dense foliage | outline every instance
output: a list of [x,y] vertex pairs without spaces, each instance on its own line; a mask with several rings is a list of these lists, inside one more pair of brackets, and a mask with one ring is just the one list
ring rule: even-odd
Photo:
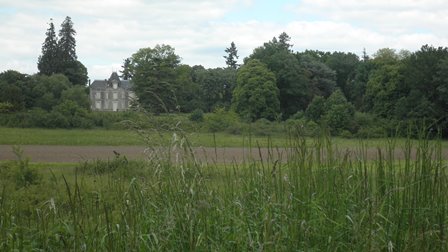
[[137,94],[140,105],[155,113],[170,112],[176,111],[177,99],[175,91],[176,68],[177,68],[180,62],[180,57],[174,53],[174,48],[168,45],[157,45],[153,48],[142,48],[132,55],[131,62],[132,80],[134,84],[134,90]]
[[[140,106],[156,114],[177,112],[188,113],[201,110],[207,113],[224,110],[237,112],[243,122],[261,119],[282,121],[299,120],[303,123],[323,124],[331,126],[333,134],[375,136],[390,134],[391,124],[403,131],[411,124],[422,121],[433,131],[440,127],[445,137],[448,133],[448,119],[446,113],[448,109],[448,48],[423,45],[417,52],[399,51],[387,48],[380,49],[370,58],[365,51],[361,58],[352,53],[313,51],[294,52],[288,34],[282,33],[252,51],[242,65],[238,64],[237,46],[233,41],[224,51],[226,68],[205,68],[199,65],[193,66],[182,64],[173,47],[164,44],[140,49],[123,62],[122,78],[133,82]],[[58,38],[52,21],[47,31],[38,64],[40,76],[29,76],[13,71],[6,71],[0,75],[0,113],[22,113],[28,110],[53,113],[53,108],[65,100],[71,100],[87,113],[77,113],[89,115],[87,92],[84,96],[80,88],[71,90],[73,85],[86,83],[87,71],[76,57],[73,23],[68,16],[62,23]],[[265,66],[263,72],[253,65],[255,61]],[[265,71],[270,73],[268,82],[262,80]],[[62,123],[55,127],[78,124]],[[58,118],[60,114],[51,114]],[[370,126],[366,121],[373,122]]]
[[268,70],[266,66],[257,60],[250,60],[238,71],[237,78],[237,86],[234,91],[233,102],[235,111],[243,117],[251,121],[263,118],[272,120],[276,118],[279,112],[280,106],[278,89],[276,86],[276,81],[275,76],[272,72]]
[[54,25],[52,21],[50,21],[49,27],[46,33],[46,37],[42,47],[42,55],[39,56],[37,66],[38,64],[39,74],[44,75],[50,75],[59,73],[66,75],[72,84],[79,85],[87,85],[87,69],[81,62],[77,60],[76,49],[76,40],[75,38],[76,32],[73,27],[73,23],[70,17],[67,16],[61,25],[61,28],[59,32],[59,37],[56,36]]

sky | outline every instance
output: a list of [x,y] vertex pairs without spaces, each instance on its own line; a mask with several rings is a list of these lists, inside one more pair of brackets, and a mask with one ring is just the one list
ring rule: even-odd
[[66,16],[71,16],[76,32],[76,50],[78,58],[87,68],[91,80],[108,78],[112,71],[119,71],[124,60],[140,49],[161,44],[171,45],[182,59],[181,63],[191,65],[202,65],[207,68],[225,67],[224,51],[233,40],[237,46],[240,64],[257,47],[283,32],[289,34],[294,51],[314,50],[351,52],[361,55],[364,48],[369,55],[373,55],[380,48],[404,49],[416,52],[423,45],[448,46],[448,1],[443,0],[246,0],[63,0],[0,0],[0,71],[13,70],[29,74],[37,73],[37,61],[51,18],[57,31]]

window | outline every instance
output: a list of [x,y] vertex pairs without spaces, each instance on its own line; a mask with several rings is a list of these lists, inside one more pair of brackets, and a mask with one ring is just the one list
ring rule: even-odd
[[116,92],[113,93],[113,98],[114,100],[118,99],[118,93]]
[[95,99],[101,99],[101,92],[95,92]]
[[96,109],[101,109],[101,101],[96,101],[95,106],[96,104],[95,108],[96,106]]

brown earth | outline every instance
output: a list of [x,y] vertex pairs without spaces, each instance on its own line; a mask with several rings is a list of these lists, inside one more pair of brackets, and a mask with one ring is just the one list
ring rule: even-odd
[[[81,162],[90,160],[105,159],[112,159],[118,153],[125,156],[129,159],[141,159],[150,158],[156,152],[164,152],[160,149],[154,150],[148,149],[143,146],[65,146],[43,145],[27,145],[21,147],[25,157],[29,158],[33,162]],[[253,159],[260,160],[262,157],[265,161],[269,157],[282,160],[287,160],[289,150],[284,148],[271,150],[265,148],[248,150],[243,148],[198,148],[193,149],[194,156],[199,160],[203,161],[223,163],[241,162],[245,160]],[[0,145],[0,161],[5,160],[14,160],[17,158],[13,151],[12,145]],[[357,159],[360,155],[356,150],[348,149],[338,150],[338,156],[345,156],[347,152],[352,159]],[[370,160],[378,159],[378,150],[375,148],[370,148],[366,150],[364,155]],[[402,149],[396,149],[394,152],[394,159],[404,159],[404,154]],[[171,149],[171,158],[176,159],[181,152]],[[442,155],[443,159],[448,160],[448,149],[442,149]],[[415,149],[412,155],[415,156]]]

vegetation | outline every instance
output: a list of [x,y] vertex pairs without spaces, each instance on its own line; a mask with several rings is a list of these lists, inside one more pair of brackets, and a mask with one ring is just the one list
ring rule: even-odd
[[134,86],[134,90],[139,98],[138,99],[141,106],[155,113],[165,113],[175,111],[176,107],[176,96],[174,90],[174,85],[176,69],[180,61],[179,56],[175,54],[174,50],[175,49],[168,45],[158,45],[153,48],[142,48],[131,57],[131,68]]
[[258,60],[252,60],[245,64],[239,71],[237,77],[237,86],[234,91],[233,102],[235,111],[243,117],[250,121],[254,121],[263,118],[273,120],[278,116],[280,108],[279,93],[275,83],[275,75],[267,69],[267,67]]
[[[248,159],[244,162],[228,164],[198,163],[189,150],[188,140],[181,134],[161,151],[149,156],[147,162],[130,161],[117,154],[113,160],[82,163],[73,168],[57,168],[52,164],[36,167],[19,156],[19,161],[0,163],[0,224],[0,250],[96,250],[119,251],[127,250],[184,251],[212,250],[227,251],[265,250],[270,251],[321,250],[344,251],[447,251],[446,223],[448,211],[446,162],[442,159],[440,141],[431,142],[422,134],[417,142],[407,139],[402,146],[406,160],[398,162],[394,157],[395,139],[389,139],[387,146],[380,146],[374,161],[368,161],[362,141],[358,146],[358,151],[346,154],[338,152],[330,138],[323,136],[310,141],[302,137],[300,128],[291,131],[288,155],[283,157],[270,156],[259,161]],[[37,173],[41,178],[24,186],[15,174],[20,174],[22,167]]]
[[225,49],[225,52],[229,54],[228,55],[223,57],[226,59],[226,63],[227,67],[235,69],[239,68],[238,67],[237,60],[239,56],[237,54],[237,49],[235,44],[232,40],[230,47]]
[[[228,114],[230,120],[219,126],[218,115],[205,115],[200,129],[241,133],[249,122],[264,120],[282,124],[283,129],[290,124],[315,125],[328,125],[333,135],[348,137],[376,137],[391,136],[397,131],[404,136],[408,127],[423,120],[431,132],[441,128],[443,138],[448,136],[448,119],[445,112],[448,108],[448,78],[446,74],[448,67],[448,48],[425,45],[417,52],[399,51],[387,48],[380,49],[370,59],[365,50],[361,59],[353,53],[312,51],[293,52],[290,35],[283,33],[258,47],[244,61],[243,65],[238,64],[237,47],[233,41],[225,51],[226,68],[207,69],[202,66],[191,66],[183,64],[173,47],[164,44],[140,49],[123,62],[122,78],[132,80],[138,100],[137,108],[143,108],[157,115],[163,113],[194,113],[191,120],[201,122],[198,112]],[[11,70],[0,73],[0,126],[12,127],[79,128],[110,127],[118,124],[116,120],[109,124],[90,111],[88,89],[84,87],[87,80],[87,71],[77,59],[75,31],[70,17],[66,17],[57,36],[51,20],[42,48],[42,54],[38,60],[39,74],[30,76]],[[100,116],[105,119],[115,116]]]
[[54,25],[51,19],[49,27],[46,33],[46,38],[42,46],[42,54],[38,59],[38,64],[39,74],[50,76],[54,74],[63,74],[68,78],[71,83],[83,86],[87,84],[87,70],[81,62],[77,60],[76,49],[76,42],[75,38],[76,32],[73,27],[73,23],[70,17],[68,15],[61,25],[61,28],[59,32],[59,39],[56,35]]

